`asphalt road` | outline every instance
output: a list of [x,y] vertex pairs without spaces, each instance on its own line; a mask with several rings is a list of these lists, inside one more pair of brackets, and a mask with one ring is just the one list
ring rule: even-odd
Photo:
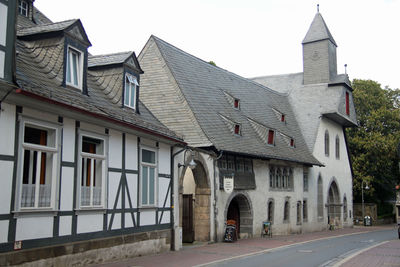
[[263,254],[256,255],[238,259],[229,260],[210,265],[208,266],[227,266],[231,267],[235,266],[239,267],[264,266],[272,267],[277,266],[281,267],[290,266],[302,267],[319,266],[331,266],[343,259],[361,250],[389,240],[398,239],[397,233],[392,230],[384,230],[379,231],[343,236],[328,239],[315,241],[303,244],[299,244],[284,248],[278,248]]

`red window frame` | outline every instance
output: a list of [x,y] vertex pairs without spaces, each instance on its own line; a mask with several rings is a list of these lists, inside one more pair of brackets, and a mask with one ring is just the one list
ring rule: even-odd
[[349,92],[346,92],[345,100],[346,108],[346,114],[349,115],[350,115],[349,99]]
[[268,138],[267,142],[269,145],[273,145],[274,143],[274,132],[273,130],[269,130],[268,134]]
[[239,109],[239,99],[234,99],[234,108]]
[[239,124],[235,124],[234,132],[236,135],[240,135],[240,125]]

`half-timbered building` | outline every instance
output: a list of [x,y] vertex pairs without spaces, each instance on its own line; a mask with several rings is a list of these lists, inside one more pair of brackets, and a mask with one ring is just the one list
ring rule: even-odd
[[[4,13],[4,6],[17,11],[18,27],[15,27],[15,12],[9,11],[8,22],[1,16],[1,26],[7,27],[7,45],[0,46],[6,53],[5,75],[0,76],[0,171],[0,266],[41,259],[53,266],[77,266],[119,258],[157,252],[170,249],[172,228],[172,167],[171,156],[175,145],[184,145],[183,140],[157,120],[139,98],[142,71],[134,52],[95,56],[88,54],[88,48],[91,44],[79,19],[53,23],[37,10],[30,0],[0,2],[0,11]],[[16,40],[10,45],[8,40]]]

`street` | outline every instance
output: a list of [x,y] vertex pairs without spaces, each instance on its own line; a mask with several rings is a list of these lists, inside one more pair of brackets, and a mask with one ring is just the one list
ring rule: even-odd
[[400,241],[397,235],[397,226],[393,225],[384,225],[386,226],[359,227],[339,229],[332,231],[326,231],[280,236],[274,236],[270,238],[259,238],[242,239],[232,243],[195,244],[191,246],[185,246],[181,251],[170,251],[158,254],[118,260],[112,263],[106,263],[98,266],[108,267],[157,266],[169,267],[182,266],[294,266],[340,266],[341,263],[345,266],[386,266],[390,261],[390,266],[400,266]]
[[381,230],[383,231],[370,232],[359,234],[336,237],[336,238],[314,241],[282,248],[278,248],[259,255],[250,256],[243,258],[219,262],[206,266],[248,266],[281,266],[294,266],[298,267],[303,266],[332,266],[336,263],[352,254],[385,241],[397,239],[396,233],[392,230]]

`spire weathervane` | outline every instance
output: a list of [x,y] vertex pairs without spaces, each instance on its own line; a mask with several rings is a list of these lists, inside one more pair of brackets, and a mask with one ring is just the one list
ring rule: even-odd
[[317,4],[317,13],[319,13],[319,4]]
[[345,74],[347,74],[347,64],[344,64],[345,70]]

